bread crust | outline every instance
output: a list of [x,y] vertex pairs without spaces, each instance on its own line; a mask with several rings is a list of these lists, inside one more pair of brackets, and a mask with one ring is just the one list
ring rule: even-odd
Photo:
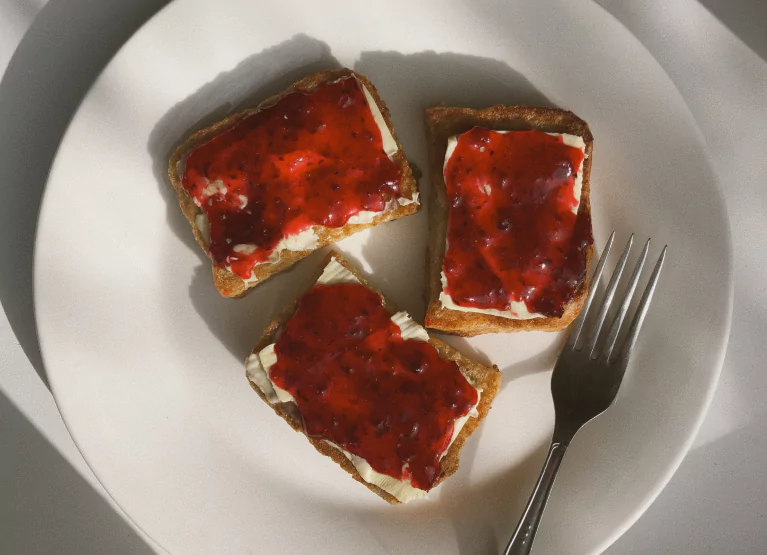
[[[469,418],[441,461],[440,472],[434,483],[434,487],[456,472],[459,466],[461,450],[466,441],[487,415],[491,407],[492,401],[500,389],[501,381],[501,373],[495,365],[488,367],[473,361],[451,346],[430,336],[429,343],[437,349],[441,356],[456,363],[477,388],[482,390],[479,403],[477,407],[478,416]],[[379,487],[364,480],[350,461],[342,452],[320,439],[315,439],[304,434],[317,451],[331,458],[355,479],[389,503],[395,505],[402,503],[398,499]],[[336,251],[330,251],[315,274],[311,287],[312,288],[329,262],[334,259],[358,278],[362,284],[382,297],[384,307],[392,314],[397,312],[396,307],[386,298]],[[267,327],[252,353],[257,355],[263,348],[276,341],[275,336],[282,325],[288,321],[297,310],[300,300],[300,295]],[[304,433],[302,418],[294,403],[279,403],[271,404],[261,390],[249,380],[250,385],[259,396],[265,402],[296,431]]]
[[[588,274],[573,298],[565,307],[563,316],[518,320],[493,315],[453,310],[443,307],[439,299],[442,290],[441,271],[445,252],[448,212],[446,188],[443,173],[444,158],[449,137],[463,133],[476,126],[500,130],[528,130],[533,129],[554,133],[566,133],[580,136],[584,139],[586,157],[583,163],[582,189],[578,217],[590,216],[590,173],[593,157],[593,137],[587,124],[571,112],[554,108],[497,105],[481,110],[457,107],[438,107],[427,109],[425,113],[425,124],[432,185],[429,208],[429,240],[427,248],[427,309],[425,319],[429,329],[462,336],[473,336],[481,334],[524,331],[558,331],[570,324],[580,313],[588,293],[589,279]],[[587,248],[586,269],[590,267],[594,250],[592,244]]]
[[[395,134],[388,109],[374,86],[365,76],[348,69],[322,71],[301,79],[284,91],[263,101],[255,108],[233,114],[193,134],[177,147],[169,161],[168,177],[176,192],[179,205],[190,225],[197,242],[210,259],[207,244],[194,218],[203,211],[196,206],[191,197],[183,187],[177,171],[178,164],[195,148],[230,129],[249,116],[276,103],[285,95],[295,92],[311,92],[322,84],[347,77],[354,76],[362,82],[375,101],[398,147],[392,161],[401,167],[400,195],[412,200],[418,191],[418,185],[401,145]],[[350,224],[337,228],[319,227],[314,229],[318,239],[316,249],[297,251],[283,250],[278,261],[259,264],[252,270],[256,282],[247,283],[225,268],[212,265],[214,284],[223,297],[239,298],[272,276],[281,272],[316,250],[370,227],[415,213],[420,210],[420,202],[398,206],[392,210],[385,210],[368,224]]]

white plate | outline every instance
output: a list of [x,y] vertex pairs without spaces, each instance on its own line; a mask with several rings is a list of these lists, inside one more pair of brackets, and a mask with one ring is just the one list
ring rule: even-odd
[[[539,469],[553,425],[548,373],[562,336],[537,333],[481,337],[462,344],[500,365],[505,384],[488,419],[467,445],[459,473],[433,492],[431,501],[391,508],[352,480],[287,427],[248,387],[241,362],[271,316],[301,288],[320,258],[316,254],[239,302],[220,298],[163,176],[169,152],[188,131],[222,116],[228,109],[276,91],[303,74],[340,63],[370,76],[388,104],[405,151],[420,168],[426,168],[421,112],[429,104],[553,103],[572,110],[590,123],[594,135],[593,206],[597,245],[615,228],[622,243],[631,231],[654,240],[654,256],[665,242],[670,246],[668,264],[617,405],[579,434],[565,461],[536,543],[537,553],[578,554],[600,552],[638,518],[677,468],[700,422],[716,384],[728,332],[732,288],[728,223],[702,141],[683,101],[663,71],[631,35],[595,4],[580,2],[466,2],[389,0],[385,3],[227,0],[176,0],[142,28],[114,58],[84,100],[63,141],[50,177],[39,225],[35,280],[37,316],[42,350],[57,403],[80,450],[106,488],[137,524],[171,553],[493,553],[506,543]],[[355,257],[393,300],[421,318],[426,217],[424,213],[349,238],[338,247]]]

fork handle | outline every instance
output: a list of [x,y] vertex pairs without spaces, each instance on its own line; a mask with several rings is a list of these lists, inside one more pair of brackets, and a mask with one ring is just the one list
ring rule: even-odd
[[547,502],[559,468],[567,447],[566,443],[552,441],[543,468],[526,507],[514,533],[502,555],[526,555],[530,553],[536,532]]

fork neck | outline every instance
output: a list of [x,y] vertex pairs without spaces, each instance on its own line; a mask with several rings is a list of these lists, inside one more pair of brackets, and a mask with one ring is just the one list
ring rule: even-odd
[[568,447],[573,438],[580,427],[580,426],[574,424],[567,418],[557,418],[554,431],[552,438],[552,444],[560,445],[564,447]]

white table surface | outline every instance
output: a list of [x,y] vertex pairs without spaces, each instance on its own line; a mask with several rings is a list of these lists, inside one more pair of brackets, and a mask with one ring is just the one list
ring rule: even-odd
[[[599,0],[600,4],[624,24],[653,54],[682,93],[706,141],[726,199],[732,229],[736,278],[732,332],[720,385],[694,445],[676,475],[645,515],[606,552],[610,554],[754,554],[767,552],[767,445],[761,432],[767,428],[767,341],[764,336],[767,326],[767,0]],[[117,509],[88,469],[64,427],[46,383],[36,340],[32,306],[32,256],[38,207],[50,164],[67,123],[94,78],[130,34],[168,0],[0,0],[0,197],[0,298],[5,312],[0,316],[0,553],[4,555],[50,554],[67,555],[150,555],[158,551]]]

